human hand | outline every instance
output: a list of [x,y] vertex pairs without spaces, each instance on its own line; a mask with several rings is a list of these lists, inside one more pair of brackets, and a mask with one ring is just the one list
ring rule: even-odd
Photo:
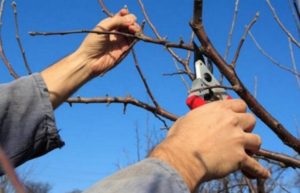
[[165,140],[155,148],[150,157],[156,158],[166,162],[176,169],[183,178],[192,192],[199,183],[213,179],[224,177],[230,173],[240,169],[246,173],[254,177],[267,178],[271,174],[264,168],[253,158],[246,152],[255,152],[259,150],[261,144],[261,140],[259,136],[249,133],[253,130],[255,123],[255,118],[250,114],[246,113],[246,104],[241,100],[225,100],[211,103],[191,111],[185,116],[179,119],[170,130]]
[[[128,49],[130,44],[133,40],[129,38],[125,37],[121,35],[109,34],[99,34],[89,33],[79,48],[76,52],[78,56],[83,57],[87,64],[91,70],[93,76],[96,76],[105,72],[106,72],[116,66],[118,61],[125,51],[126,52]],[[95,27],[94,31],[116,32],[115,31],[130,33],[136,33],[140,32],[141,28],[136,22],[136,18],[132,13],[131,15],[127,9],[121,9],[117,14],[112,17],[103,20]]]

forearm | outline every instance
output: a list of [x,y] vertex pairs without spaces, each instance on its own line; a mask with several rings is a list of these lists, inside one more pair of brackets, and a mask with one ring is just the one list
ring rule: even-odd
[[54,109],[56,108],[63,102],[81,86],[92,78],[92,72],[88,65],[88,61],[77,52],[74,52],[48,68],[41,72],[41,76],[42,76],[49,91],[50,100]]

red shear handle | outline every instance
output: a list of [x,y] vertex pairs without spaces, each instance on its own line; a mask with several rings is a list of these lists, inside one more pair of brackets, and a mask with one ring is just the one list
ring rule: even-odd
[[206,104],[206,101],[202,98],[200,96],[194,95],[192,95],[188,97],[186,101],[187,106],[188,106],[191,110],[203,105]]
[[[191,110],[206,104],[208,102],[206,101],[201,97],[196,95],[192,95],[188,97],[186,101],[187,106],[191,109]],[[226,100],[227,99],[232,99],[232,97],[228,95],[227,96]]]

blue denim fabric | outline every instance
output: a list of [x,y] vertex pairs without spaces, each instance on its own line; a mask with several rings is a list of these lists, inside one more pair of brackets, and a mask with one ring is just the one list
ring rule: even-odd
[[[12,83],[0,85],[0,144],[15,167],[22,164],[26,161],[42,155],[58,147],[62,147],[64,143],[61,141],[56,128],[55,121],[51,104],[49,100],[49,93],[43,80],[39,74],[35,74],[31,76],[21,78],[12,82]],[[2,173],[0,168],[0,170],[0,176]]]
[[83,192],[86,193],[188,193],[190,192],[187,186],[183,180],[178,174],[175,170],[165,163],[159,160],[153,159],[146,159],[138,163],[120,171],[113,175],[97,183],[89,189]]

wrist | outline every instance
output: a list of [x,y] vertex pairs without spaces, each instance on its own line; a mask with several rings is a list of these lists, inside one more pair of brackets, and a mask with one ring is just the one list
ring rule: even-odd
[[160,160],[165,162],[175,169],[181,176],[189,188],[192,193],[196,188],[197,188],[199,183],[202,182],[205,175],[206,170],[203,163],[199,162],[199,160],[196,155],[190,155],[183,151],[181,151],[182,148],[177,146],[176,141],[177,140],[170,139],[170,137],[164,141],[160,144],[153,150],[149,156],[151,158],[159,159]]
[[82,56],[81,56],[79,52],[74,52],[51,66],[40,73],[45,82],[49,91],[50,96],[50,100],[54,108],[58,107],[64,101],[80,87],[85,83],[90,80],[93,76],[92,70],[88,67],[88,61]]

